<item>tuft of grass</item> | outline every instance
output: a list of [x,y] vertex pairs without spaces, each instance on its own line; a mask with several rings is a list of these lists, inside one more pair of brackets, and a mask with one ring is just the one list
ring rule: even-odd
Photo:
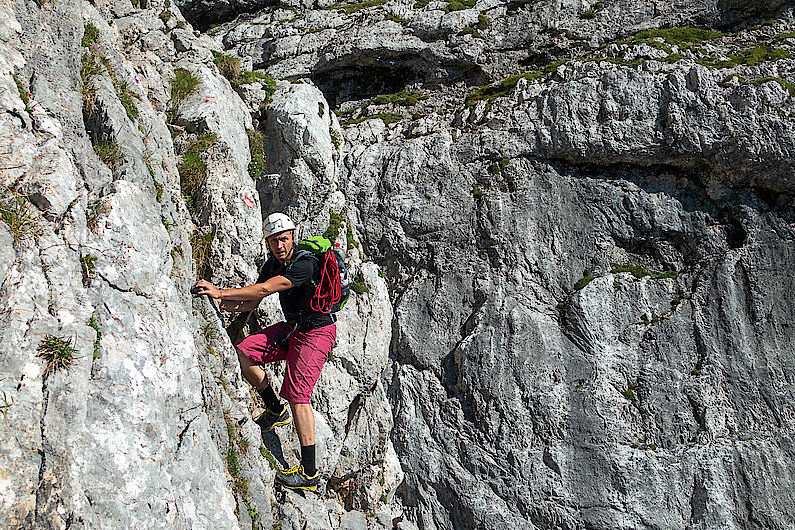
[[84,34],[81,40],[81,45],[84,47],[90,47],[94,44],[99,42],[100,33],[97,27],[90,23],[89,22],[84,25]]
[[172,13],[168,9],[164,9],[160,14],[159,17],[163,24],[167,26],[168,23],[172,17]]
[[83,281],[83,286],[89,286],[92,279],[95,273],[97,257],[89,254],[81,256],[79,260],[81,265],[81,269]]
[[610,272],[614,274],[628,272],[638,279],[649,276],[656,280],[665,279],[674,279],[678,278],[678,271],[663,271],[663,272],[651,270],[646,267],[629,264],[613,264]]
[[107,212],[108,208],[104,203],[100,202],[96,202],[86,210],[86,225],[91,231],[96,232],[98,227],[98,221],[99,217]]
[[642,31],[636,34],[625,42],[632,43],[640,43],[644,41],[661,38],[669,45],[685,46],[715,39],[725,36],[725,34],[720,32],[698,28],[686,27],[680,27],[678,28],[668,28]]
[[400,24],[404,26],[405,26],[409,25],[409,21],[398,16],[390,13],[387,13],[384,15],[384,19],[399,23]]
[[128,117],[131,121],[135,121],[138,116],[138,111],[134,100],[140,100],[139,96],[129,88],[126,82],[117,82],[115,80],[113,84],[118,97],[124,108]]
[[770,82],[776,82],[790,94],[790,96],[795,97],[795,84],[789,82],[779,78],[775,77],[762,77],[764,78],[757,79],[753,81],[753,84],[758,87],[765,83]]
[[386,95],[377,95],[371,102],[378,105],[393,104],[406,107],[414,106],[419,101],[428,99],[429,95],[424,95],[419,92],[413,91],[400,91],[395,93]]
[[348,120],[341,122],[341,126],[347,126],[360,123],[372,119],[380,119],[387,125],[401,121],[404,117],[402,115],[394,113],[387,112],[383,113],[374,114],[354,119]]
[[214,50],[212,50],[213,59],[214,63],[218,68],[221,74],[228,79],[234,87],[239,81],[239,77],[241,72],[240,67],[240,59]]
[[339,132],[331,125],[329,127],[329,133],[331,141],[335,149],[339,152],[342,146],[343,140]]
[[6,190],[0,198],[0,218],[8,227],[13,237],[15,242],[21,242],[29,238],[40,234],[41,230],[35,208],[24,196],[15,190]]
[[325,106],[323,102],[318,102],[318,117],[323,118],[323,117],[325,114]]
[[265,447],[261,445],[259,448],[259,450],[262,456],[267,459],[268,463],[272,470],[276,470],[278,467],[277,461],[270,451]]
[[192,249],[192,255],[196,268],[196,275],[201,278],[205,277],[206,270],[209,264],[209,258],[211,247],[215,235],[213,231],[205,234],[197,230],[192,233],[189,239]]
[[483,38],[479,31],[474,27],[468,27],[460,32],[459,31],[459,36],[470,35],[474,38],[481,39]]
[[341,212],[336,212],[332,209],[329,209],[329,224],[326,230],[323,234],[323,237],[327,239],[333,243],[337,238],[343,224],[347,226],[348,222],[346,215]]
[[421,9],[427,6],[432,0],[416,0],[413,7],[416,9]]
[[30,113],[33,110],[30,106],[30,98],[29,93],[25,90],[23,85],[20,79],[16,75],[12,73],[12,77],[17,87],[20,98],[24,102],[26,112]]
[[593,19],[596,17],[596,12],[591,10],[588,10],[579,15],[579,18],[584,20]]
[[484,192],[478,187],[476,183],[473,183],[471,192],[473,196],[476,200],[481,198],[483,196]]
[[353,4],[343,5],[338,2],[331,5],[323,9],[330,10],[340,10],[344,11],[346,15],[349,15],[367,8],[379,6],[385,4],[387,0],[369,0],[364,2]]
[[639,409],[639,405],[637,399],[635,395],[636,386],[637,385],[633,384],[623,391],[623,395],[635,408]]
[[110,141],[103,141],[96,140],[92,144],[94,150],[100,160],[104,163],[112,170],[117,169],[119,160],[121,155],[119,147],[117,143]]
[[173,122],[174,118],[179,107],[182,102],[186,98],[196,89],[200,82],[191,72],[184,68],[178,68],[174,70],[174,78],[171,84],[171,100],[169,112],[169,122]]
[[258,130],[247,129],[248,139],[251,156],[251,161],[248,166],[248,172],[251,178],[255,181],[259,179],[264,172],[265,164],[264,141],[264,133]]
[[99,357],[99,352],[100,344],[102,336],[102,332],[100,331],[99,326],[93,314],[87,324],[90,327],[94,329],[96,333],[96,337],[94,342],[93,353],[93,358],[95,359]]
[[451,13],[449,12],[464,10],[473,8],[478,0],[447,0],[447,5],[443,9],[445,13]]
[[75,358],[76,351],[73,346],[70,340],[60,337],[52,335],[47,335],[40,343],[37,348],[38,356],[42,357],[47,363],[44,372],[46,376],[57,370],[66,369],[71,366]]
[[248,447],[248,441],[241,437],[229,416],[229,411],[224,411],[224,418],[227,426],[228,442],[227,453],[226,457],[227,469],[232,479],[232,488],[233,492],[240,496],[252,521],[252,529],[257,527],[256,522],[260,517],[259,513],[249,497],[249,488],[247,479],[242,475],[238,455],[240,451],[245,452]]
[[369,286],[366,284],[361,276],[357,277],[357,281],[351,284],[351,289],[358,295],[362,295],[370,292]]
[[494,85],[487,85],[473,91],[468,94],[465,99],[466,106],[473,106],[479,101],[492,101],[500,97],[504,97],[511,92],[522,78],[532,81],[538,80],[544,78],[555,70],[567,61],[561,60],[550,64],[542,68],[526,73],[513,75],[506,78]]
[[478,21],[477,28],[482,31],[488,29],[491,25],[491,21],[489,17],[485,15],[479,13],[478,17]]
[[506,158],[502,158],[501,160],[493,163],[488,166],[488,170],[490,174],[495,174],[502,173],[504,169],[510,162],[510,160]]
[[583,277],[575,283],[574,288],[576,290],[581,290],[586,286],[592,281],[598,277],[589,269],[585,269],[583,272]]
[[217,142],[217,136],[212,133],[205,133],[200,135],[190,143],[181,160],[177,167],[180,177],[180,184],[182,193],[188,207],[191,212],[195,212],[195,201],[198,190],[206,175],[206,164],[202,155],[213,145]]

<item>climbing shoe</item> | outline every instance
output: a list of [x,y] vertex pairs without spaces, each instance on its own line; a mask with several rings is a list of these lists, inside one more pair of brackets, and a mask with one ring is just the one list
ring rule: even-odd
[[284,470],[279,470],[276,472],[275,481],[287,488],[294,489],[299,489],[311,491],[316,491],[319,483],[319,471],[316,471],[314,475],[308,476],[305,472],[303,466],[300,464],[291,468]]
[[265,410],[255,422],[259,425],[262,431],[267,431],[272,429],[275,427],[285,425],[290,422],[290,417],[287,405],[282,405],[274,411],[274,410],[267,408]]

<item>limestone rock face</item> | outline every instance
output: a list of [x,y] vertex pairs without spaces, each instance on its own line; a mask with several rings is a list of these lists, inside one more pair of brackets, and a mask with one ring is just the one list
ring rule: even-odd
[[[0,4],[0,437],[0,526],[11,528],[309,528],[414,529],[593,528],[790,529],[795,521],[792,387],[795,345],[795,167],[795,15],[791,2],[478,2],[393,0],[345,4],[296,0],[273,5],[257,1],[70,1]],[[304,236],[324,234],[339,245],[353,276],[352,295],[337,320],[337,340],[312,397],[321,483],[318,494],[286,491],[274,484],[276,469],[297,464],[301,448],[291,424],[263,434],[254,421],[261,404],[240,375],[234,341],[283,317],[273,296],[251,314],[220,314],[210,299],[189,296],[198,276],[225,288],[251,284],[266,256],[261,219],[276,210],[294,217]],[[278,390],[285,369],[278,362],[266,367],[267,378]]]

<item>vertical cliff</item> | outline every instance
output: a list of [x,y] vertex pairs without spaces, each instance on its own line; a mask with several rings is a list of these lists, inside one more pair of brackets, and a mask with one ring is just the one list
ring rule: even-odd
[[[0,412],[0,524],[7,527],[326,528],[790,528],[795,521],[792,370],[795,351],[795,220],[793,166],[795,103],[795,20],[790,2],[595,2],[379,1],[349,4],[228,2],[21,0],[0,5]],[[293,464],[298,443],[290,426],[262,435],[251,419],[258,405],[239,375],[233,341],[281,316],[272,300],[251,315],[219,317],[206,299],[192,299],[188,291],[198,276],[229,288],[253,282],[265,257],[261,219],[276,209],[292,215],[306,235],[326,233],[339,242],[356,277],[356,291],[340,316],[338,342],[313,395],[323,486],[320,495],[287,493],[273,486],[274,466]],[[282,367],[271,366],[267,375],[278,385]]]

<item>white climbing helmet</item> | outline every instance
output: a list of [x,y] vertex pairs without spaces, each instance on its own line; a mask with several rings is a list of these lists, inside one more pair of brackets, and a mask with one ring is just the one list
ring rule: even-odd
[[266,239],[272,235],[291,230],[295,230],[296,226],[290,218],[286,214],[277,212],[269,215],[266,219],[264,225],[264,236]]

